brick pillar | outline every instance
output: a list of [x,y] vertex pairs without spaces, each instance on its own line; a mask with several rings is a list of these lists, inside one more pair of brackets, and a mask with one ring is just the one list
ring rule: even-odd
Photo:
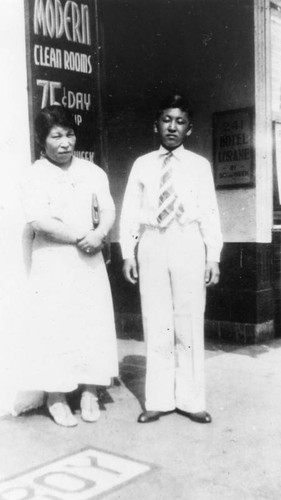
[[[272,272],[272,245],[265,243],[226,243],[222,254],[221,271],[221,279],[219,285],[207,291],[206,320],[206,336],[233,342],[246,343],[254,343],[268,340],[274,337],[274,294]],[[280,291],[280,303],[281,301],[281,288]]]

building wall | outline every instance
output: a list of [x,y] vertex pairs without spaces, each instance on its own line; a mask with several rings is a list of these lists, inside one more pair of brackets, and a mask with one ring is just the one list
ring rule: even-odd
[[[22,335],[21,311],[24,307],[26,272],[25,262],[28,256],[24,250],[28,248],[28,236],[24,230],[24,222],[20,202],[18,184],[20,176],[24,169],[30,162],[30,139],[28,113],[26,69],[24,17],[24,8],[23,3],[16,0],[9,0],[2,11],[0,18],[0,63],[1,69],[0,98],[1,120],[0,145],[0,230],[1,234],[0,243],[0,334],[1,338],[0,359],[0,387],[2,407],[4,408],[5,392],[11,397],[12,374],[18,375],[15,365],[15,354],[18,343],[18,335]],[[5,381],[5,387],[1,387]]]
[[[101,17],[104,33],[106,86],[103,94],[108,128],[109,168],[112,189],[119,215],[128,174],[135,157],[159,146],[153,132],[154,109],[159,97],[177,90],[189,96],[194,112],[194,130],[186,145],[190,149],[205,156],[212,162],[213,156],[213,113],[250,107],[254,110],[255,160],[255,187],[217,190],[225,246],[222,254],[221,271],[222,277],[220,285],[208,291],[206,313],[206,334],[240,342],[256,342],[273,336],[274,301],[271,274],[271,204],[270,163],[265,153],[266,147],[265,98],[266,90],[264,86],[266,59],[263,42],[267,0],[168,0],[108,0],[102,3]],[[132,322],[138,325],[141,333],[139,300],[138,291],[122,280],[122,260],[118,243],[113,243],[111,279],[117,317],[120,321],[119,330],[130,334]],[[118,219],[113,234],[113,241],[118,242]]]
[[[108,140],[108,161],[111,187],[119,215],[128,173],[135,158],[158,145],[153,129],[155,103],[160,97],[176,90],[189,95],[194,112],[194,130],[186,146],[212,161],[212,118],[214,112],[250,107],[255,108],[257,140],[256,147],[256,188],[219,190],[218,195],[225,245],[222,257],[222,278],[220,286],[208,292],[206,315],[207,330],[219,337],[234,338],[239,341],[258,341],[272,336],[273,303],[271,270],[270,223],[267,210],[263,206],[263,191],[267,200],[272,196],[269,184],[263,182],[267,172],[263,165],[263,129],[260,123],[264,114],[257,81],[258,68],[264,63],[264,55],[257,51],[257,27],[261,32],[265,0],[119,0],[100,0],[99,5],[104,42],[103,67],[106,80],[103,86],[103,104]],[[1,132],[0,147],[2,184],[1,225],[5,230],[1,246],[1,264],[8,288],[2,286],[0,299],[6,303],[8,297],[20,297],[20,277],[24,282],[23,237],[23,225],[17,189],[18,176],[30,159],[30,147],[27,96],[24,19],[24,11],[15,0],[10,0],[0,21],[1,45],[1,67],[5,69],[6,78],[2,79],[1,108],[6,123]],[[125,331],[141,335],[139,292],[122,279],[122,262],[118,240],[118,217],[112,236],[112,263],[109,269],[119,334]],[[261,25],[256,24],[257,5],[259,5]],[[264,225],[259,224],[264,212],[267,212]]]
[[14,307],[12,293],[18,294],[24,274],[23,245],[23,230],[24,222],[19,199],[18,184],[21,173],[30,162],[30,139],[28,113],[24,22],[24,7],[15,0],[10,0],[5,7],[5,12],[0,17],[0,62],[2,71],[0,99],[1,119],[0,148],[0,225],[1,229],[0,250],[0,271],[1,279],[0,298],[3,302],[0,305],[10,304],[9,309]]

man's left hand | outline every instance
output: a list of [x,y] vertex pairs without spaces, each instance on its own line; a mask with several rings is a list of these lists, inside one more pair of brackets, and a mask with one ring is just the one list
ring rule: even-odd
[[219,266],[218,262],[211,261],[207,261],[205,271],[205,283],[207,287],[217,284],[219,281],[220,273]]

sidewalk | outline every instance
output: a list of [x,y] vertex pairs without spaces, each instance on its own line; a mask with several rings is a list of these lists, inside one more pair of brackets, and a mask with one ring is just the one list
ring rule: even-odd
[[[78,428],[66,429],[55,425],[42,410],[17,418],[7,416],[0,419],[0,477],[2,481],[22,474],[27,471],[89,448],[105,452],[129,459],[126,471],[134,469],[134,463],[141,471],[121,485],[121,472],[119,471],[120,484],[104,494],[107,500],[219,500],[254,500],[259,499],[280,500],[281,490],[281,339],[268,344],[241,348],[234,346],[220,346],[208,343],[206,347],[206,365],[208,410],[214,419],[211,425],[196,424],[177,414],[171,414],[154,423],[143,425],[136,422],[143,400],[143,389],[145,370],[145,354],[143,342],[131,340],[119,340],[120,378],[115,385],[101,395],[102,417],[97,424],[87,424],[79,420]],[[0,500],[14,500],[28,498],[95,499],[95,494],[81,496],[77,493],[29,496],[18,488],[13,494],[4,493],[0,483]],[[103,472],[110,479],[110,474],[104,465]]]

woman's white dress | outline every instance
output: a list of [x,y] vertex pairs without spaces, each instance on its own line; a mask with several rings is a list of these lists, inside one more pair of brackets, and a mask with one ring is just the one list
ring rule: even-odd
[[[31,390],[68,392],[76,389],[79,384],[109,385],[112,377],[118,374],[117,348],[111,291],[102,252],[92,255],[83,254],[75,245],[55,243],[36,233],[32,247],[32,260],[28,291],[28,305],[22,340],[20,357],[22,361],[21,384],[23,389]],[[110,194],[107,176],[101,168],[87,161],[74,157],[70,168],[66,171],[52,164],[46,158],[36,161],[25,177],[22,188],[24,211],[28,223],[47,215],[59,218],[70,226],[86,234],[92,227],[91,203],[93,192],[97,196],[100,210],[114,210],[114,204]]]

